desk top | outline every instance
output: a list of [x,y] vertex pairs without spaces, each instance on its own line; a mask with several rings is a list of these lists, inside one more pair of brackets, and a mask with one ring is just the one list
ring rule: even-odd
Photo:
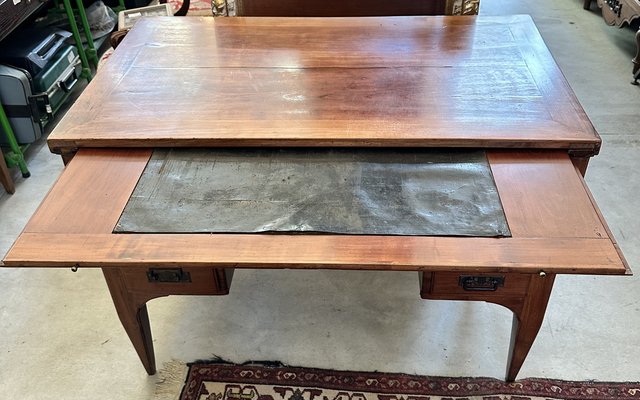
[[150,18],[139,21],[49,137],[49,145],[54,152],[73,151],[80,147],[247,146],[383,146],[549,148],[576,150],[589,156],[597,153],[601,141],[552,57],[529,16],[488,17],[429,17],[319,18]]

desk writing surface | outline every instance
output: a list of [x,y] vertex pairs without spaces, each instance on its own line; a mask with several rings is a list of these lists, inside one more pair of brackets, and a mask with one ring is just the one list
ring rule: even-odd
[[307,234],[320,233],[370,235],[497,237],[511,236],[485,152],[478,150],[425,149],[279,148],[275,149],[217,148],[161,148],[155,149],[130,198],[115,229],[114,233],[272,233]]
[[592,155],[598,152],[600,140],[547,49],[530,16],[489,17],[441,17],[328,18],[150,18],[139,21],[49,137],[49,146],[56,152],[74,151],[81,147],[343,146],[500,147],[569,149]]

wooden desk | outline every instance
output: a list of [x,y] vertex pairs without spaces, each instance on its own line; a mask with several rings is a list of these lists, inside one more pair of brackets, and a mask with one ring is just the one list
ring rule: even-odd
[[[589,157],[597,153],[601,142],[528,17],[431,17],[303,19],[260,18],[150,19],[139,22],[50,136],[49,146],[71,162],[3,261],[9,267],[101,267],[120,318],[149,374],[156,372],[146,302],[160,296],[183,294],[227,295],[234,268],[251,268],[411,270],[420,272],[423,299],[478,300],[501,304],[515,313],[506,377],[514,380],[541,325],[556,274],[625,274],[629,271],[582,178]],[[512,237],[505,238],[403,236],[224,234],[115,234],[111,233],[151,154],[153,146],[276,146],[485,147]]]

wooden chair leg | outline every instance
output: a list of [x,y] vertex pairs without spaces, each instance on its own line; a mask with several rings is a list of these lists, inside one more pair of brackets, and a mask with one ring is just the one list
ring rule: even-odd
[[15,185],[12,178],[10,174],[3,155],[0,150],[0,182],[7,192],[11,194],[15,193]]
[[510,307],[514,313],[513,323],[507,368],[506,381],[514,381],[535,339],[543,321],[547,306],[554,282],[555,275],[549,274],[541,274],[540,276],[532,275],[526,295],[523,301],[521,307]]
[[116,268],[103,268],[103,273],[113,300],[119,318],[148,374],[153,376],[156,372],[155,357],[153,347],[150,325],[145,301],[141,301],[135,298],[126,288],[120,269]]
[[638,85],[638,79],[640,79],[640,28],[636,33],[635,37],[636,41],[636,54],[634,58],[632,59],[633,67],[632,72],[634,80],[633,79],[632,84],[637,85]]

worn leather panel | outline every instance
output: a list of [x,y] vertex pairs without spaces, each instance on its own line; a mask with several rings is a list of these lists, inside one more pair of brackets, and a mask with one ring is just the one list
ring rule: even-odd
[[150,160],[116,227],[114,232],[159,233],[196,233],[309,232],[344,234],[385,235],[476,236],[511,236],[484,151],[434,150],[345,149],[157,149]]

